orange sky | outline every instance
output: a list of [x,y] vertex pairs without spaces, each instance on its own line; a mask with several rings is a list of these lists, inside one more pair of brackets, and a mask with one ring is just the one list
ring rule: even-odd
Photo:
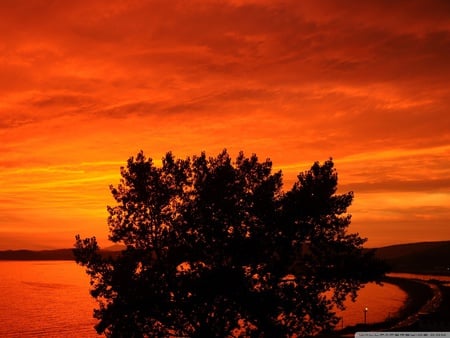
[[72,247],[77,232],[85,237],[95,235],[107,246],[106,204],[113,204],[108,185],[118,183],[120,166],[141,149],[152,158],[159,159],[170,149],[178,158],[206,151],[213,156],[226,147],[233,156],[240,150],[273,160],[275,167],[283,169],[286,188],[290,187],[298,172],[308,169],[313,162],[333,157],[339,174],[341,192],[355,191],[355,199],[350,211],[354,216],[350,230],[369,238],[367,246],[428,240],[450,240],[450,1],[259,1],[64,1],[4,0],[0,9],[0,152],[0,249]]

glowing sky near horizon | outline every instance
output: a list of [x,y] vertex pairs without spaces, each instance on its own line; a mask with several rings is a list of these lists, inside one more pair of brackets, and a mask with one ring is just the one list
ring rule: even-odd
[[103,245],[107,245],[106,205],[113,203],[108,186],[119,182],[119,168],[141,149],[157,161],[169,150],[181,158],[205,151],[213,156],[226,147],[234,157],[242,149],[248,156],[255,152],[262,160],[269,156],[277,169],[283,169],[286,189],[290,188],[297,173],[308,169],[312,163],[333,157],[339,174],[339,192],[354,191],[355,199],[349,211],[354,217],[350,230],[369,238],[367,246],[450,239],[450,1],[234,1],[24,1],[2,1],[0,8],[0,132],[0,249],[71,247],[78,232],[84,237],[96,235]]

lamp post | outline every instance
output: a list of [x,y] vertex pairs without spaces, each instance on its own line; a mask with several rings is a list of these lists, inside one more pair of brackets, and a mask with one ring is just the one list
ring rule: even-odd
[[364,311],[364,324],[367,324],[367,315],[368,309],[369,308],[365,307],[363,313]]

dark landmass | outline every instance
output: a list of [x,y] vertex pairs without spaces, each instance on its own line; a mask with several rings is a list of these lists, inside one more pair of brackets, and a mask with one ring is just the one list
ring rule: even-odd
[[37,251],[31,250],[12,250],[0,251],[0,260],[73,260],[75,259],[73,254],[72,249],[57,249],[55,250],[41,250]]
[[[446,274],[450,275],[450,241],[440,241],[438,242],[425,242],[387,246],[376,249],[376,257],[386,261],[391,268],[391,272],[404,272],[420,274]],[[38,251],[28,250],[12,250],[0,251],[0,260],[74,260],[72,249],[57,249],[55,250],[42,250]],[[118,245],[114,245],[101,250],[102,254],[112,256],[116,255],[125,246]]]
[[[10,250],[0,251],[0,260],[25,261],[50,260],[70,260],[74,261],[75,259],[73,252],[73,249],[57,249],[53,250],[41,250],[37,251],[31,250]],[[100,254],[104,256],[113,256],[117,255],[119,251],[114,248],[110,249],[100,250]]]
[[386,261],[391,268],[391,272],[400,272],[422,274],[441,274],[450,275],[450,241],[440,241],[438,242],[425,242],[387,246],[376,249],[376,257]]
[[438,283],[438,287],[439,287],[442,294],[442,300],[437,310],[431,313],[418,313],[418,320],[409,326],[401,329],[404,331],[418,332],[419,331],[435,331],[450,332],[450,285],[443,283]]

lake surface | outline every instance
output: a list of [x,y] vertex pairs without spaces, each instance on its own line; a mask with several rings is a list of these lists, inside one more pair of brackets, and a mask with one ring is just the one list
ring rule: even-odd
[[[367,323],[372,323],[381,322],[396,314],[403,305],[406,300],[407,296],[405,292],[395,285],[386,283],[382,286],[375,283],[368,283],[359,292],[355,303],[350,300],[346,302],[346,310],[338,312],[338,315],[343,318],[343,326],[351,326],[360,323],[364,323],[364,316],[366,316]],[[342,328],[342,322],[336,327],[338,328]],[[364,312],[367,307],[367,313]]]
[[93,327],[96,321],[91,315],[96,302],[89,296],[89,280],[83,269],[71,261],[0,261],[0,337],[98,337]]
[[[89,296],[89,279],[82,268],[72,261],[0,261],[0,337],[98,337],[93,327],[97,321],[92,318],[92,312],[97,303]],[[371,283],[361,290],[356,303],[347,302],[347,310],[338,313],[343,317],[344,326],[353,325],[364,321],[364,308],[368,307],[367,318],[368,323],[381,321],[394,314],[402,305],[406,298],[406,294],[396,286],[388,284],[381,286]],[[341,321],[338,327],[343,326]]]

